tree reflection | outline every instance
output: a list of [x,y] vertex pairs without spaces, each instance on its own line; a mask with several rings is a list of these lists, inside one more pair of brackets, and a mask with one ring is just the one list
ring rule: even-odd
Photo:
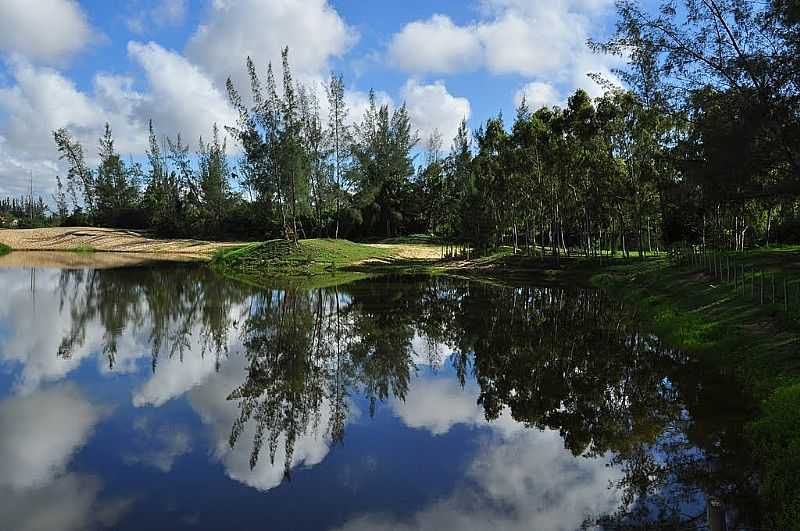
[[104,354],[113,369],[119,337],[126,328],[147,332],[155,371],[160,355],[181,358],[190,350],[192,333],[199,332],[199,353],[224,357],[236,329],[247,364],[244,380],[226,398],[237,403],[240,412],[230,431],[230,446],[238,445],[248,426],[253,426],[249,467],[255,467],[266,451],[273,466],[281,444],[285,453],[284,476],[289,477],[297,438],[312,434],[327,437],[334,445],[344,440],[352,398],[367,399],[371,416],[381,402],[393,397],[404,400],[420,359],[435,369],[449,362],[462,386],[474,378],[479,388],[478,402],[490,422],[507,410],[513,419],[531,428],[558,430],[566,448],[576,456],[606,456],[624,475],[617,486],[624,495],[618,512],[586,521],[612,529],[644,529],[654,524],[684,526],[704,514],[704,500],[712,496],[733,507],[755,508],[753,467],[741,428],[753,414],[750,404],[732,390],[731,381],[641,330],[637,316],[601,291],[546,288],[527,285],[505,286],[447,278],[399,279],[386,277],[321,289],[258,289],[223,281],[203,268],[155,268],[63,273],[59,287],[63,305],[68,305],[72,325],[57,354],[65,358],[86,341],[86,324],[99,321],[104,331]]

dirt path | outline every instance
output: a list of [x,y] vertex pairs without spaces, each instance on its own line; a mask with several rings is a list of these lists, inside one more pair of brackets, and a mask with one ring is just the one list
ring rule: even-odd
[[57,228],[25,229],[10,229],[0,230],[0,242],[18,251],[64,251],[81,249],[103,252],[145,253],[150,254],[169,255],[177,259],[184,257],[188,259],[209,258],[216,249],[239,245],[235,243],[221,243],[187,239],[167,240],[149,238],[137,232],[128,230],[86,227],[61,227]]
[[437,260],[441,258],[442,254],[442,250],[441,246],[432,244],[366,244],[372,247],[383,249],[391,251],[396,258],[410,260]]

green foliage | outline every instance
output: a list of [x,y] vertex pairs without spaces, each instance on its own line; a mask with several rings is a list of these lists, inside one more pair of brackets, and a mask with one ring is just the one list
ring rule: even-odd
[[0,256],[6,255],[12,251],[12,249],[6,245],[0,243]]
[[797,473],[800,469],[800,412],[800,382],[777,389],[764,403],[762,416],[752,425],[751,429],[759,454],[766,464],[766,471],[763,481],[763,487],[766,498],[776,504],[776,511],[770,519],[772,524],[782,529],[800,529],[800,489],[797,483]]
[[273,240],[218,252],[212,262],[213,266],[224,274],[253,279],[259,277],[264,278],[294,276],[306,276],[331,273],[364,260],[389,257],[390,253],[383,249],[344,240],[322,239],[301,240],[296,243],[285,240]]
[[[748,431],[764,475],[762,496],[770,524],[780,529],[796,529],[800,492],[796,479],[800,470],[800,362],[797,358],[796,347],[800,324],[795,320],[782,317],[782,310],[771,304],[757,305],[746,297],[736,296],[733,286],[714,282],[700,274],[695,274],[682,267],[668,267],[665,259],[641,264],[618,266],[593,278],[595,283],[612,291],[640,309],[655,333],[673,345],[701,355],[706,359],[736,374],[764,405]],[[746,256],[749,261],[762,268],[794,268],[798,258],[794,247],[775,251],[755,251]]]

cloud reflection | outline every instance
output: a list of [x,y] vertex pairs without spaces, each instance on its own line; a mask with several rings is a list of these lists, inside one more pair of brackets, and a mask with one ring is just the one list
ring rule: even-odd
[[27,395],[0,400],[0,510],[0,529],[23,531],[82,530],[112,526],[130,505],[130,501],[121,499],[100,501],[101,482],[92,476],[70,473],[67,468],[74,455],[84,446],[105,413],[102,408],[89,402],[77,386],[70,383],[37,391]]
[[454,379],[422,378],[415,380],[405,402],[394,400],[391,407],[408,427],[427,430],[436,435],[443,435],[458,424],[486,429],[486,436],[468,465],[466,474],[450,495],[420,510],[410,518],[399,519],[379,514],[364,514],[341,526],[339,531],[431,531],[536,530],[571,531],[579,528],[587,516],[613,511],[619,506],[621,495],[617,490],[609,488],[609,483],[619,480],[620,472],[607,466],[606,457],[576,459],[564,446],[563,440],[557,431],[530,429],[514,421],[506,410],[495,422],[487,422],[476,402],[477,390],[469,388],[462,390]]

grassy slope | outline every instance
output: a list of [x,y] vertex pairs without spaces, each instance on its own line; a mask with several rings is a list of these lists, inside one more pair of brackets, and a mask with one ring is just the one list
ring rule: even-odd
[[[749,289],[737,291],[734,285],[721,283],[693,267],[671,267],[662,259],[639,264],[612,267],[610,271],[596,275],[593,279],[595,284],[609,289],[640,308],[656,334],[675,346],[705,357],[720,366],[737,374],[741,382],[750,387],[762,404],[761,414],[748,428],[760,460],[766,466],[763,480],[764,496],[774,525],[783,529],[800,529],[800,431],[800,316],[794,311],[784,312],[782,305],[759,304],[749,298]],[[797,262],[799,255],[793,248],[769,251],[755,251],[744,257],[747,263],[768,269],[791,270]]]
[[[571,282],[588,283],[587,279],[603,265],[599,261],[576,258],[562,258],[557,268],[551,257],[528,256],[514,253],[510,247],[499,248],[491,255],[470,260],[440,258],[440,247],[428,239],[419,237],[385,240],[379,244],[388,244],[389,248],[377,245],[356,243],[346,240],[317,239],[301,240],[296,246],[284,240],[274,240],[218,251],[212,261],[212,267],[224,275],[257,284],[267,282],[272,285],[277,280],[308,280],[316,276],[329,277],[333,274],[340,275],[359,273],[366,274],[434,274],[447,273],[469,276],[492,274],[506,277],[553,282]],[[614,263],[626,262],[620,258],[615,258]]]
[[223,275],[256,285],[268,284],[273,285],[284,281],[309,287],[320,287],[349,281],[365,277],[363,273],[345,271],[345,269],[362,260],[388,258],[391,254],[385,250],[344,240],[313,239],[300,241],[297,246],[285,240],[274,240],[218,251],[212,260],[212,267]]

